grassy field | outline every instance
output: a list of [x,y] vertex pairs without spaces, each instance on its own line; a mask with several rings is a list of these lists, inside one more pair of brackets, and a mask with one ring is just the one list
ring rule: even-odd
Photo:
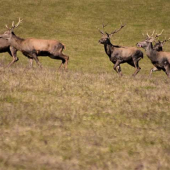
[[[13,59],[6,53],[0,53],[0,135],[0,170],[118,170],[170,170],[170,81],[163,72],[153,73],[152,79],[147,78],[152,65],[146,56],[139,62],[141,70],[135,79],[131,75],[135,69],[126,64],[122,65],[123,77],[119,77],[113,70],[113,66],[106,55],[102,45],[97,42],[101,36],[96,27],[101,28],[102,23],[109,23],[106,29],[109,33],[119,27],[121,22],[128,25],[112,38],[112,43],[127,46],[133,46],[144,39],[142,33],[165,30],[161,38],[170,37],[170,31],[169,27],[170,19],[169,11],[170,7],[170,0],[111,0],[76,0],[72,1],[66,0],[39,0],[35,1],[31,0],[24,1],[18,0],[1,0],[0,15],[0,33],[5,31],[5,24],[11,25],[13,19],[16,23],[19,17],[23,18],[23,23],[14,31],[17,35],[23,38],[31,37],[61,40],[66,46],[64,53],[70,56],[68,72],[58,72],[57,69],[61,62],[47,57],[39,57],[44,69],[38,68],[34,62],[34,69],[28,69],[28,59],[18,51],[19,61],[10,68],[2,67]],[[170,43],[164,46],[165,51],[169,51]]]

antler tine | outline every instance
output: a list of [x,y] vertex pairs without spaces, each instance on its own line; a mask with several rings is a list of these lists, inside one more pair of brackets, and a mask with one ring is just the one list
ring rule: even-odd
[[22,24],[23,19],[22,21],[19,17],[19,20],[17,24],[16,23],[15,28],[19,26],[20,24],[21,22]]
[[105,24],[102,24],[103,29],[109,24],[107,23],[108,24],[103,25]]
[[121,27],[118,29],[110,33],[112,34],[109,35],[112,35],[118,32],[124,27],[125,27],[126,24],[122,25],[121,23]]
[[146,36],[144,33],[142,33],[143,37],[147,38],[146,39],[150,38],[149,34],[147,32]]
[[155,38],[159,37],[159,36],[163,33],[164,29],[160,32],[162,33],[157,34],[156,34]]
[[96,27],[102,35],[103,33],[104,35],[104,32],[100,30],[100,29]]
[[12,24],[12,28],[15,28],[15,25],[13,20]]
[[104,29],[108,24],[108,23],[104,25],[103,23],[102,26],[103,30],[100,30],[100,29],[96,27],[99,31],[101,34],[106,34],[104,33]]
[[7,26],[9,25],[5,25],[6,28],[9,29],[11,29]]
[[167,40],[166,37],[164,41],[169,41],[170,40],[170,36]]
[[149,36],[148,31],[146,35],[147,35],[147,38],[151,38],[151,36]]
[[170,40],[170,38],[166,39],[165,37],[165,40],[162,41],[163,44],[168,41]]
[[151,37],[153,37],[153,36],[155,32],[155,30],[153,30]]

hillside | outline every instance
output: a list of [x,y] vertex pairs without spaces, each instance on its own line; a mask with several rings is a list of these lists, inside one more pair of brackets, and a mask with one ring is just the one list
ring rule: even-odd
[[[17,0],[1,0],[0,13],[0,32],[2,33],[6,30],[5,25],[11,26],[12,21],[17,22],[20,16],[24,22],[15,30],[15,34],[22,38],[32,37],[46,39],[57,39],[66,45],[64,53],[70,56],[68,72],[58,72],[57,70],[61,62],[47,57],[39,57],[44,69],[37,68],[35,61],[33,70],[28,67],[28,59],[18,51],[19,61],[9,68],[3,68],[13,59],[6,53],[0,53],[0,133],[0,170],[19,170],[24,169],[31,170],[103,170],[168,170],[170,166],[169,158],[170,150],[170,104],[170,85],[170,81],[163,71],[153,73],[152,78],[148,79],[149,71],[153,67],[146,55],[140,62],[141,71],[134,79],[131,75],[135,69],[126,64],[122,64],[123,77],[119,77],[113,70],[113,65],[105,53],[102,45],[98,43],[101,36],[97,28],[101,29],[103,23],[109,25],[104,29],[110,32],[120,27],[120,23],[126,23],[125,27],[111,38],[112,44],[126,46],[135,46],[137,42],[144,40],[142,33],[165,30],[160,39],[162,40],[166,37],[170,37],[170,31],[169,27],[170,19],[169,11],[170,5],[170,0],[111,0],[61,0],[29,0],[25,1]],[[164,48],[165,51],[170,51],[170,44],[167,42]]]

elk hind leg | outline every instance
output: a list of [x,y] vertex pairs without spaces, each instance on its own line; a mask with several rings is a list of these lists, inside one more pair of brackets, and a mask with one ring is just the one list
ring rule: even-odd
[[151,78],[152,73],[156,71],[158,71],[162,70],[156,67],[152,68],[150,71],[149,78]]
[[169,78],[170,78],[170,64],[166,64],[168,65],[164,66],[165,70],[166,73]]
[[63,67],[64,65],[66,70],[67,69],[67,65],[69,57],[61,53],[59,54],[54,54],[56,55],[53,54],[49,55],[50,58],[55,59],[62,60],[61,64],[60,65],[58,70],[60,71]]
[[133,76],[136,76],[141,69],[139,66],[139,60],[142,58],[138,59],[140,58],[133,60],[135,68],[136,68],[135,72],[131,75]]
[[69,57],[61,53],[59,56],[61,58],[62,62],[59,68],[59,71],[64,65],[64,69],[67,70],[68,66],[68,63]]

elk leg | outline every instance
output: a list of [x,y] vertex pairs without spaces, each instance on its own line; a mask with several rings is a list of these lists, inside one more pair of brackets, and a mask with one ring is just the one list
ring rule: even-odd
[[166,65],[165,67],[164,65],[165,71],[166,73],[169,78],[170,78],[170,65]]
[[[122,75],[120,67],[120,63],[123,62],[121,60],[117,60],[113,68],[121,77]],[[115,68],[119,67],[118,70]]]
[[32,68],[33,66],[33,58],[26,54],[24,54],[29,60],[29,67]]
[[63,68],[65,61],[62,57],[59,56],[59,54],[54,54],[56,55],[52,54],[48,56],[53,59],[63,60],[62,61],[58,69],[59,71]]
[[62,60],[62,63],[60,65],[58,70],[60,70],[64,67],[62,66],[66,66],[63,68],[67,70],[67,68],[69,57],[61,53],[56,53],[54,54],[49,55],[50,58],[55,59]]
[[136,69],[132,76],[136,76],[138,72],[139,72],[141,68],[140,68],[138,63],[140,59],[136,60],[137,59],[133,60],[134,64],[134,65]]
[[[61,53],[59,56],[61,59],[62,57],[62,65],[64,65],[64,69],[67,70],[69,57]],[[59,69],[60,69],[60,68],[59,67]]]
[[41,69],[42,67],[41,63],[40,63],[38,58],[36,54],[34,53],[33,52],[32,56],[35,60],[37,64]]
[[30,66],[31,69],[33,66],[33,59],[31,58],[29,58]]
[[11,62],[5,67],[10,67],[13,63],[18,61],[19,60],[16,55],[17,51],[17,50],[12,47],[11,46],[8,52],[13,58],[12,62]]
[[120,65],[116,67],[119,69],[117,69],[118,73],[122,76],[121,68]]
[[61,64],[61,66],[60,64],[58,71],[59,69],[59,71],[63,68],[64,64],[65,61],[63,59]]
[[158,71],[162,70],[156,67],[155,67],[153,68],[152,68],[150,72],[149,77],[150,78],[152,74],[152,72]]

